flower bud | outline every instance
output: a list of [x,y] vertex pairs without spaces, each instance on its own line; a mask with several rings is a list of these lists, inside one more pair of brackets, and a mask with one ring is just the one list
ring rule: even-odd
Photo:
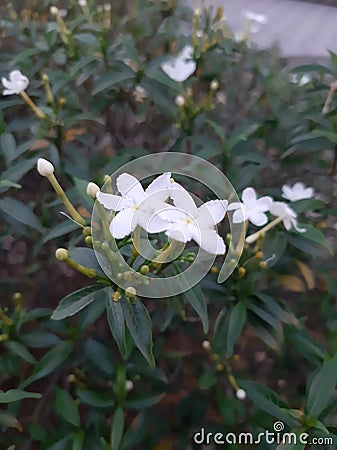
[[209,340],[204,340],[202,343],[202,348],[207,351],[209,351],[211,348],[211,344]]
[[112,296],[112,300],[115,302],[119,302],[121,300],[121,296],[122,297],[120,292],[118,291],[117,291],[113,293]]
[[210,270],[210,273],[213,274],[217,274],[219,271],[218,267],[214,266],[212,266]]
[[90,246],[93,246],[93,240],[92,236],[86,236],[85,239],[85,243]]
[[180,107],[184,106],[185,102],[185,100],[184,96],[180,95],[177,95],[175,99],[175,104],[179,107]]
[[58,248],[55,253],[56,259],[60,261],[65,261],[69,258],[69,254],[67,249],[63,248]]
[[262,269],[266,269],[267,267],[267,262],[263,261],[262,260],[259,264],[259,267]]
[[213,80],[210,84],[210,88],[212,91],[216,91],[217,90],[219,86],[219,82],[217,80]]
[[87,186],[87,190],[86,191],[88,196],[94,199],[96,199],[96,195],[99,191],[100,193],[100,188],[94,183],[93,182],[89,182]]
[[125,385],[125,390],[128,392],[133,390],[134,388],[134,383],[130,380],[126,380]]
[[263,256],[263,252],[262,251],[258,251],[255,256],[256,256],[257,259],[261,259]]
[[47,177],[54,173],[54,168],[53,164],[49,161],[43,158],[39,158],[37,162],[37,169],[40,175],[46,177]]
[[239,400],[243,400],[246,399],[246,391],[240,388],[236,391],[236,396]]
[[136,289],[133,287],[127,287],[125,291],[125,295],[130,299],[134,299],[136,296]]
[[246,269],[245,268],[241,266],[241,267],[238,268],[238,274],[240,278],[244,276],[246,272]]
[[86,226],[85,228],[84,226],[82,233],[83,231],[84,236],[91,236],[92,234],[92,230],[90,226]]
[[59,9],[55,6],[51,6],[50,9],[50,13],[55,16],[57,16],[59,13]]
[[123,275],[124,280],[127,281],[133,281],[134,277],[134,275],[132,271],[125,271]]
[[143,265],[142,267],[141,265],[140,272],[140,273],[144,275],[148,273],[150,270],[149,266],[147,265]]

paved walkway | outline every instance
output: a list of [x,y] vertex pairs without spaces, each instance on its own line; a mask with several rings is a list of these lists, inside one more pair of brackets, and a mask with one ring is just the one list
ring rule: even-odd
[[[314,4],[289,0],[206,0],[207,5],[223,6],[225,14],[234,32],[239,32],[243,29],[245,21],[245,11],[251,11],[267,15],[268,24],[262,25],[260,31],[251,38],[259,47],[264,48],[269,46],[276,40],[279,44],[282,56],[286,57],[307,59],[308,61],[316,59],[321,60],[328,56],[328,49],[332,50],[337,53],[337,8]],[[195,0],[181,0],[193,7]]]

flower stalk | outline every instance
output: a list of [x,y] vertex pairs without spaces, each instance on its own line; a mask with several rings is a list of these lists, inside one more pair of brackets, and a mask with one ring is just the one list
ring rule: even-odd
[[74,269],[90,278],[94,278],[97,274],[95,270],[96,269],[89,268],[77,263],[69,257],[69,255],[68,250],[67,250],[63,248],[58,248],[55,253],[56,258],[57,260],[66,262],[70,267],[74,268]]
[[273,228],[279,223],[283,221],[284,217],[285,216],[281,216],[274,219],[274,220],[269,223],[264,227],[255,233],[251,235],[246,238],[246,242],[249,244],[251,244],[257,241],[260,237],[264,237],[264,236],[269,230]]
[[38,117],[42,120],[46,119],[46,115],[33,101],[28,95],[25,91],[21,91],[20,94],[21,96],[24,100],[31,108],[37,116]]

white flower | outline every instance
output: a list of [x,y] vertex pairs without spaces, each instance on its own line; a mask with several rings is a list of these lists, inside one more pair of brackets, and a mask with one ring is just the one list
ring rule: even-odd
[[305,232],[307,229],[298,227],[297,220],[297,213],[290,207],[286,203],[282,202],[272,202],[271,206],[270,206],[269,210],[271,214],[282,219],[285,228],[288,232],[291,228],[295,228],[299,232]]
[[212,82],[210,84],[210,88],[212,91],[216,91],[217,90],[219,86],[219,82],[216,80],[212,80]]
[[82,7],[86,7],[87,5],[87,0],[78,0],[78,5]]
[[294,73],[296,74],[290,74],[289,77],[290,81],[294,84],[298,84],[299,86],[303,86],[311,82],[312,80],[312,78],[310,74],[305,73],[302,75],[298,74]]
[[262,197],[258,199],[255,190],[251,187],[247,187],[242,193],[242,197],[243,203],[237,202],[233,202],[228,206],[228,210],[235,210],[233,217],[233,223],[240,223],[248,220],[252,223],[257,226],[261,226],[267,223],[268,218],[265,212],[269,210],[270,206],[272,203],[272,198],[268,196]]
[[179,54],[172,58],[168,61],[161,64],[161,69],[173,80],[179,82],[185,81],[187,79],[192,75],[196,68],[196,63],[193,59],[193,47],[189,45],[186,45]]
[[175,206],[167,205],[165,210],[158,215],[170,223],[166,231],[167,235],[174,240],[185,243],[193,240],[204,250],[209,253],[216,255],[225,253],[226,249],[224,241],[217,233],[215,229],[215,225],[222,221],[226,213],[228,202],[225,200],[217,200],[209,201],[198,208],[190,194],[185,189],[180,186],[177,190],[173,187],[170,194]]
[[236,397],[240,400],[244,400],[246,397],[246,391],[240,388],[236,391]]
[[260,28],[260,25],[264,25],[268,23],[267,15],[261,14],[249,11],[246,11],[245,14],[247,20],[249,21],[250,25],[250,32],[254,34],[258,32]]
[[158,215],[157,211],[161,210],[167,206],[164,202],[170,196],[171,178],[171,173],[167,172],[156,178],[148,187],[145,191],[139,181],[131,175],[126,173],[121,174],[117,179],[117,187],[122,196],[98,192],[97,199],[105,208],[119,212],[112,220],[110,224],[110,231],[113,237],[117,239],[121,239],[130,234],[135,229],[137,225],[151,233],[163,232],[167,229],[168,223]]
[[297,182],[291,187],[288,185],[283,185],[282,188],[282,197],[290,201],[297,201],[299,200],[312,198],[314,195],[314,189],[311,187],[305,187],[305,185],[301,182]]
[[60,9],[58,13],[59,17],[63,18],[67,16],[68,14],[68,10],[64,8],[63,8],[61,9]]
[[88,196],[94,199],[96,198],[98,192],[100,192],[100,189],[98,185],[92,182],[89,182],[87,186],[87,187],[86,191]]
[[179,107],[180,107],[184,106],[185,102],[185,100],[184,96],[180,95],[177,95],[175,99],[175,104]]
[[134,388],[134,382],[133,384],[132,380],[126,380],[125,384],[125,388],[127,392],[132,391]]
[[18,94],[23,91],[28,87],[29,83],[29,79],[18,70],[14,70],[9,73],[9,80],[3,77],[1,80],[3,85],[6,89],[3,91],[3,95],[9,95]]
[[134,90],[133,92],[133,96],[137,102],[138,102],[142,103],[145,99],[147,97],[147,93],[145,89],[142,86],[138,85],[137,85]]
[[37,162],[37,169],[40,175],[46,177],[47,177],[54,173],[54,168],[53,164],[49,161],[43,158],[39,158]]

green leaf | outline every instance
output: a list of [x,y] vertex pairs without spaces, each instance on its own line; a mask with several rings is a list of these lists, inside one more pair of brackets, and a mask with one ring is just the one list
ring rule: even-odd
[[111,407],[114,403],[113,399],[111,399],[107,398],[107,394],[105,393],[98,392],[85,389],[77,389],[77,394],[81,401],[92,406],[100,408],[111,408]]
[[158,395],[144,396],[137,398],[130,399],[125,402],[125,405],[129,408],[140,409],[150,407],[160,402],[164,395],[165,394],[160,394]]
[[135,73],[130,69],[122,72],[115,72],[104,75],[98,83],[92,93],[92,95],[96,95],[101,92],[103,91],[107,91],[113,87],[118,87],[119,83],[129,80],[133,79],[135,77]]
[[228,151],[231,151],[239,142],[243,141],[247,141],[249,137],[250,137],[257,131],[261,124],[257,123],[253,123],[249,125],[236,128],[235,130],[232,134],[228,140],[228,144],[227,145]]
[[138,298],[132,303],[125,298],[122,298],[121,303],[126,323],[132,337],[137,347],[148,362],[151,367],[155,368],[155,362],[152,351],[153,346],[152,339],[152,323],[147,310],[143,304]]
[[117,408],[113,417],[111,429],[111,435],[110,440],[111,446],[111,450],[119,450],[121,445],[123,435],[124,427],[124,412],[122,408]]
[[73,439],[72,446],[72,450],[83,450],[83,445],[85,434],[83,430],[80,430],[78,433],[74,434]]
[[0,188],[3,187],[7,187],[5,188],[11,187],[19,189],[23,188],[22,187],[20,184],[14,183],[8,180],[0,180]]
[[[15,165],[10,167],[4,172],[3,172],[1,176],[2,178],[15,183],[16,182],[22,178],[28,171],[32,169],[32,167],[36,165],[37,159],[38,158],[33,158],[31,159],[22,161]],[[7,190],[3,187],[3,191]]]
[[61,223],[56,226],[51,230],[50,231],[44,239],[42,243],[46,243],[61,236],[63,236],[69,233],[78,229],[79,227],[77,224],[72,221],[66,221]]
[[97,368],[101,371],[107,374],[111,377],[115,371],[115,367],[114,356],[111,348],[96,340],[92,339],[88,339],[85,343],[84,348],[85,353],[89,361],[91,361],[95,366]]
[[125,357],[126,355],[125,327],[125,322],[122,305],[120,301],[116,302],[111,299],[111,290],[109,290],[106,301],[107,317],[108,323],[112,334],[116,342],[121,353]]
[[334,144],[337,144],[337,134],[333,132],[326,130],[321,130],[317,129],[312,131],[312,135],[316,137],[324,137]]
[[294,423],[294,419],[287,414],[283,410],[284,408],[288,409],[286,404],[280,399],[276,393],[267,387],[253,381],[247,380],[240,380],[237,384],[246,391],[248,397],[259,409],[263,410],[274,417],[286,423],[291,427]]
[[316,375],[311,383],[307,398],[306,411],[308,415],[318,418],[322,411],[328,406],[329,402],[333,399],[333,395],[335,391],[337,380],[337,355],[336,355],[325,363],[323,367]]
[[76,427],[80,427],[80,418],[78,408],[74,400],[71,396],[66,390],[56,387],[55,400],[55,406],[56,410],[60,415],[62,417],[67,421]]
[[1,150],[5,158],[7,164],[12,160],[15,158],[16,144],[15,138],[14,138],[13,134],[9,133],[2,133],[0,137],[0,144]]
[[311,225],[305,225],[306,231],[302,233],[296,232],[296,234],[309,240],[323,247],[328,250],[328,251],[332,256],[332,250],[331,245],[322,232]]
[[206,335],[209,329],[209,325],[207,309],[207,304],[206,299],[200,286],[196,285],[196,286],[189,290],[184,293],[184,295],[192,307],[194,309],[201,319],[203,327],[203,330]]
[[224,354],[226,348],[225,345],[228,333],[229,313],[226,307],[220,311],[217,317],[214,325],[213,336],[213,348],[214,352],[220,356]]
[[246,321],[246,310],[245,306],[242,302],[238,302],[231,311],[229,317],[228,328],[228,332],[226,342],[226,358],[229,358],[233,353],[233,349],[236,342],[241,333]]
[[8,197],[6,197],[0,200],[0,209],[7,214],[19,222],[20,222],[37,230],[42,232],[43,228],[38,218],[27,205],[15,199]]
[[85,287],[71,293],[61,300],[58,306],[51,316],[52,320],[61,320],[67,317],[72,316],[84,308],[95,300],[97,292],[102,290],[102,286],[98,285],[92,285],[94,286]]
[[73,36],[76,40],[81,42],[97,50],[100,46],[99,40],[93,35],[89,33],[84,33],[80,34],[76,34]]
[[5,341],[4,346],[8,349],[19,356],[27,362],[33,365],[36,361],[34,357],[22,343],[15,341]]
[[41,397],[40,393],[27,392],[19,389],[12,389],[5,392],[0,392],[0,403],[10,403],[18,401],[23,399],[30,398],[34,398],[36,399]]
[[69,341],[63,341],[58,344],[38,361],[35,366],[34,370],[31,376],[24,381],[21,386],[26,387],[34,381],[38,380],[48,375],[56,369],[67,359],[73,348],[73,343]]

